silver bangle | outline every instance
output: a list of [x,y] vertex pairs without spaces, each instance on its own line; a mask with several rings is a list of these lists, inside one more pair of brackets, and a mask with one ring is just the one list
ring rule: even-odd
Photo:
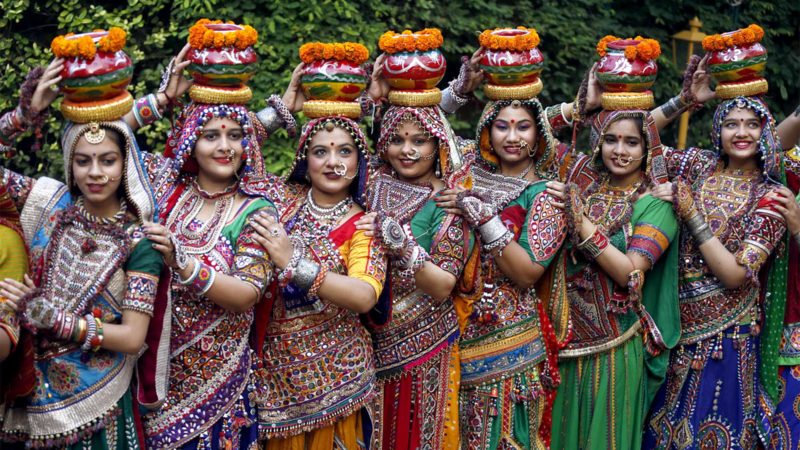
[[313,282],[320,270],[319,265],[304,258],[298,261],[296,268],[293,274],[292,280],[296,286],[306,291],[312,286]]
[[698,246],[713,238],[714,236],[708,225],[700,214],[696,214],[686,222],[687,226],[689,229]]
[[178,273],[178,280],[180,284],[184,285],[188,285],[192,283],[198,275],[201,267],[200,261],[195,258],[191,258],[194,260],[194,266],[191,274],[186,280],[182,279],[180,273]]
[[494,242],[503,237],[508,230],[498,215],[496,215],[478,227],[482,240],[486,245]]
[[209,266],[210,272],[209,280],[208,281],[205,285],[198,293],[198,295],[204,295],[212,286],[214,284],[217,273],[217,272],[214,268]]
[[452,85],[442,91],[442,96],[439,105],[444,112],[448,114],[452,114],[469,102],[470,98],[460,96],[453,91]]
[[275,108],[271,106],[267,106],[267,107],[258,112],[256,115],[259,120],[263,125],[267,131],[268,134],[272,134],[277,130],[282,127],[282,122]]

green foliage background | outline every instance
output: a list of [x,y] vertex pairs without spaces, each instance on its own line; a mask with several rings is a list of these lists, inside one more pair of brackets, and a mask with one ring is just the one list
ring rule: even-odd
[[[545,55],[544,90],[540,97],[545,105],[572,100],[585,71],[596,58],[594,46],[603,35],[632,36],[639,34],[660,40],[663,51],[655,94],[657,103],[665,101],[679,91],[681,69],[674,64],[670,35],[687,28],[693,15],[702,19],[704,33],[719,33],[758,22],[766,31],[764,42],[770,54],[767,75],[770,85],[769,103],[778,121],[794,110],[800,99],[800,3],[796,0],[745,0],[735,8],[725,1],[649,0],[593,0],[502,2],[479,0],[446,1],[290,0],[269,2],[252,0],[140,0],[87,2],[82,0],[0,0],[0,69],[0,111],[6,111],[16,105],[19,87],[29,69],[50,61],[49,42],[58,34],[118,26],[128,31],[127,50],[137,65],[131,89],[136,97],[156,90],[164,64],[185,44],[190,25],[199,18],[231,20],[253,26],[259,33],[260,69],[251,83],[255,95],[249,106],[256,111],[265,106],[264,98],[273,93],[282,93],[299,58],[296,51],[303,42],[349,40],[364,43],[375,57],[378,37],[385,31],[437,27],[443,30],[448,67],[447,81],[457,74],[460,56],[471,54],[477,47],[477,33],[486,28],[522,25],[536,27],[541,37],[541,49]],[[61,177],[63,169],[58,142],[61,120],[57,102],[43,134],[43,150],[33,155],[28,150],[33,138],[22,139],[14,156],[0,157],[0,163],[27,174]],[[263,151],[269,170],[280,173],[288,167],[294,152],[294,143],[283,133],[269,140]],[[707,145],[713,104],[692,116],[689,145]],[[471,136],[482,105],[479,100],[462,109],[452,122],[458,134]],[[143,147],[157,151],[162,148],[169,123],[165,120],[140,132]],[[678,126],[669,127],[661,136],[666,143],[674,144]]]

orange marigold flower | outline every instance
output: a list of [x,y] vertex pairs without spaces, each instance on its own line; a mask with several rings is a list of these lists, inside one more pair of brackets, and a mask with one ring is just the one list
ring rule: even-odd
[[84,59],[89,60],[93,59],[96,54],[96,48],[94,42],[90,36],[84,36],[77,39],[77,44],[78,56]]
[[764,35],[764,30],[759,26],[754,23],[749,26],[729,33],[710,35],[703,39],[703,48],[707,51],[721,51],[730,48],[748,46],[760,42]]
[[124,47],[126,40],[126,35],[125,31],[118,27],[113,27],[108,30],[108,34],[99,40],[97,46],[98,50],[105,52],[115,53]]
[[601,39],[598,43],[596,47],[597,54],[601,57],[604,57],[607,53],[607,45],[611,42],[619,39],[618,37],[611,35],[607,35]]
[[656,40],[652,39],[643,39],[642,42],[637,45],[637,50],[639,58],[647,61],[656,59],[660,56],[661,52],[660,44]]
[[214,32],[211,30],[205,30],[204,34],[203,35],[203,42],[200,48],[209,48],[213,47],[214,41]]
[[[484,30],[479,36],[479,44],[483,47],[493,50],[501,50],[522,51],[531,50],[539,45],[540,39],[535,29],[520,26],[515,29],[505,29],[501,28]],[[525,32],[524,34],[506,35],[499,33],[500,31],[520,30]]]
[[[215,31],[209,28],[205,25],[214,24],[222,24],[224,21],[218,20],[199,19],[189,30],[189,43],[192,48],[200,49],[207,48],[217,48],[230,47],[234,46],[240,50],[244,50],[257,42],[258,34],[254,28],[248,25],[242,26],[237,30]],[[227,24],[236,25],[230,20]]]
[[630,61],[634,61],[637,57],[638,52],[636,46],[626,46],[624,51],[625,57]]
[[225,38],[224,33],[214,32],[213,34],[213,38],[214,42],[213,44],[215,48],[220,49],[224,47],[225,45]]
[[400,34],[390,31],[383,34],[379,39],[379,48],[383,51],[390,54],[401,52],[427,51],[438,48],[443,44],[443,38],[439,29],[429,28],[412,33],[410,30],[405,30]]

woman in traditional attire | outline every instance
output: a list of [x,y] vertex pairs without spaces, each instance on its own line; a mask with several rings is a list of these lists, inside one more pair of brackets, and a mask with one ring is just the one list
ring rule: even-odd
[[[21,211],[24,233],[30,243],[36,289],[28,290],[18,283],[13,287],[28,291],[21,299],[15,294],[12,299],[19,303],[22,320],[36,333],[34,366],[35,388],[27,402],[17,401],[6,413],[3,434],[5,440],[25,440],[27,446],[37,448],[141,448],[137,431],[138,413],[131,391],[131,379],[153,315],[158,278],[163,266],[162,258],[142,231],[142,223],[154,221],[156,204],[143,170],[140,153],[132,131],[125,122],[96,111],[88,111],[93,118],[102,117],[108,121],[85,123],[67,122],[61,143],[64,152],[65,184],[49,178],[31,179],[1,168],[0,179]],[[59,80],[60,61],[56,60],[43,73],[32,101],[37,111],[44,111],[55,96],[49,88]],[[7,295],[11,286],[3,284]]]
[[[472,233],[463,218],[445,211],[434,202],[439,192],[455,183],[461,163],[462,141],[456,139],[435,96],[430,102],[413,100],[413,95],[397,90],[390,92],[383,78],[385,55],[376,60],[370,95],[379,103],[387,96],[394,101],[382,115],[377,150],[376,176],[369,186],[368,210],[375,219],[375,234],[389,253],[392,267],[388,278],[386,302],[382,302],[370,315],[369,324],[376,356],[378,394],[376,402],[376,448],[409,449],[459,449],[458,419],[459,361],[458,339],[459,327],[452,296],[466,285],[468,290],[473,289],[469,280],[462,277],[472,246]],[[381,49],[393,53],[383,37]],[[437,30],[427,30],[431,35],[441,37]],[[472,264],[472,273],[477,270],[475,257]]]
[[[258,418],[261,437],[266,440],[266,449],[359,449],[369,444],[373,418],[370,402],[375,393],[375,362],[370,337],[359,316],[374,307],[382,291],[386,270],[385,254],[376,240],[354,226],[364,214],[365,193],[370,173],[368,143],[357,123],[346,115],[355,108],[355,119],[360,115],[359,105],[331,101],[325,112],[313,114],[300,89],[301,65],[295,72],[284,99],[291,110],[302,106],[312,120],[303,127],[293,165],[287,178],[279,220],[261,216],[255,220],[256,239],[266,250],[274,266],[278,287],[256,372]],[[317,44],[333,48],[344,44]]]
[[765,445],[778,388],[777,366],[786,291],[785,257],[772,255],[781,246],[786,224],[771,198],[783,178],[782,157],[773,117],[760,96],[767,83],[736,86],[718,82],[717,95],[723,90],[731,95],[716,110],[712,124],[712,150],[692,148],[684,150],[664,148],[668,171],[674,186],[673,204],[681,221],[679,293],[682,332],[678,345],[671,355],[666,381],[657,396],[646,425],[644,448],[692,448],[707,445],[716,448],[756,448]]

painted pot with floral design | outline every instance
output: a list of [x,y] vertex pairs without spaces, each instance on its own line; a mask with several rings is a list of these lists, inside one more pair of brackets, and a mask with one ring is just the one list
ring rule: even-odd
[[[127,92],[127,88],[131,81],[133,70],[133,64],[131,59],[122,49],[112,52],[99,50],[95,50],[93,57],[88,59],[80,56],[65,58],[60,88],[67,101],[77,103],[94,102],[107,100],[115,98]],[[81,42],[79,46],[84,46],[83,40],[87,37],[91,39],[91,45],[97,45],[101,39],[106,38],[110,32],[104,31],[63,36],[69,44]]]
[[446,70],[446,61],[442,53],[439,49],[425,51],[401,52],[387,55],[383,68],[383,77],[393,89],[408,90],[427,90],[435,88],[442,79]]
[[[724,49],[710,52],[708,63],[710,72],[717,82],[745,82],[757,79],[762,78],[767,62],[767,50],[758,42],[743,46],[736,46]],[[725,33],[721,36],[731,35],[733,33]]]
[[342,60],[318,60],[306,64],[302,71],[301,86],[304,94],[308,100],[316,100],[350,102],[356,100],[366,87],[368,79],[367,73],[361,66],[350,61]]
[[[533,83],[537,81],[544,65],[544,57],[537,47],[528,49],[519,50],[487,48],[480,62],[480,66],[484,73],[488,82],[493,85],[509,86]],[[503,38],[511,38],[532,33],[528,30],[514,29],[491,30],[492,35]]]
[[[186,57],[192,63],[186,68],[196,84],[215,87],[232,88],[244,86],[252,77],[255,73],[258,59],[255,51],[250,45],[242,49],[232,45],[227,45],[220,47],[213,46],[202,48],[191,48]],[[244,27],[234,24],[220,23],[218,24],[205,24],[206,29],[219,34],[224,40],[226,35],[243,31]],[[234,38],[226,40],[230,42]]]
[[651,88],[657,78],[658,68],[656,61],[652,59],[647,60],[640,58],[629,59],[626,55],[626,48],[635,47],[642,42],[638,40],[617,40],[607,43],[606,54],[600,59],[596,73],[598,81],[606,92],[644,92]]

